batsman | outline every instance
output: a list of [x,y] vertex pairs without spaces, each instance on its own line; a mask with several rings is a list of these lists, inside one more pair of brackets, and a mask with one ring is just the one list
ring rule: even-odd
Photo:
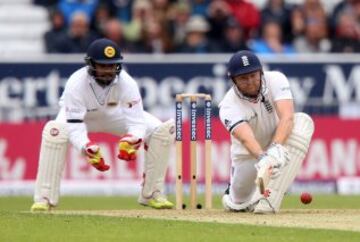
[[85,59],[86,65],[73,73],[68,80],[60,100],[60,110],[55,120],[48,121],[43,130],[38,169],[35,187],[34,202],[30,211],[47,211],[56,206],[59,202],[60,182],[66,159],[67,148],[69,143],[79,150],[91,165],[100,172],[106,172],[111,168],[102,155],[100,146],[89,139],[88,132],[103,132],[119,136],[117,157],[125,162],[135,162],[138,150],[143,144],[145,149],[144,178],[142,189],[138,199],[139,204],[158,209],[165,209],[172,208],[173,204],[164,196],[164,181],[168,164],[169,152],[174,139],[174,121],[170,120],[163,123],[152,115],[144,111],[140,92],[136,82],[122,67],[123,59],[119,47],[109,39],[97,39],[88,48]]
[[229,186],[222,199],[225,210],[236,212],[273,213],[279,212],[284,195],[299,171],[308,149],[314,130],[313,120],[306,113],[294,113],[293,97],[287,77],[279,71],[264,71],[261,63],[258,57],[250,51],[239,51],[232,56],[228,63],[228,74],[233,84],[219,105],[221,121],[231,135],[231,154],[232,166]]

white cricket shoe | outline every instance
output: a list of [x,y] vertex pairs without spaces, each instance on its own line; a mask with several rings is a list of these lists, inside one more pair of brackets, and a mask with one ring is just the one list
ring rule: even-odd
[[254,212],[256,214],[275,214],[276,212],[275,210],[267,198],[263,197],[265,198],[260,199],[256,206],[255,205]]
[[250,201],[238,204],[239,203],[234,203],[231,199],[230,195],[228,194],[224,194],[222,198],[222,204],[223,206],[226,211],[235,212],[252,212],[254,208],[255,203],[252,201]]

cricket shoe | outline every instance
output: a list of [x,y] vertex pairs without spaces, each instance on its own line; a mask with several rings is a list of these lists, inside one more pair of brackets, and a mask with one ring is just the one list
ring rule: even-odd
[[256,214],[275,214],[276,212],[275,210],[269,201],[266,197],[262,197],[264,198],[260,199],[256,206],[255,205],[254,212]]
[[50,211],[51,207],[48,203],[44,202],[35,202],[31,207],[30,211],[33,212],[46,212]]
[[260,197],[262,197],[261,194],[255,195],[250,199],[250,201],[245,202],[241,203],[237,203],[233,202],[230,196],[230,184],[228,184],[228,186],[222,198],[222,204],[225,210],[225,211],[236,212],[253,212],[255,207],[259,201]]
[[141,195],[140,195],[138,200],[139,204],[143,205],[144,206],[148,206],[157,209],[172,209],[174,206],[175,205],[171,202],[167,200],[166,196],[165,196],[158,192],[155,192],[150,198],[146,198]]
[[224,208],[226,211],[235,212],[252,212],[254,209],[254,203],[251,201],[246,202],[242,203],[234,203],[231,198],[229,194],[224,194],[222,198],[222,204]]

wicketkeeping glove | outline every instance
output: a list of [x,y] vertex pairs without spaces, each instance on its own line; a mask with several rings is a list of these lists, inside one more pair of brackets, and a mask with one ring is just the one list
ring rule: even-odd
[[124,137],[120,139],[119,144],[119,151],[118,158],[124,160],[128,161],[132,161],[136,160],[137,156],[137,151],[140,147],[141,145],[142,139],[136,137],[131,135],[125,135]]
[[110,168],[110,166],[106,164],[105,163],[103,158],[100,152],[100,147],[97,145],[91,142],[85,145],[84,152],[87,158],[87,161],[94,167],[98,170],[103,172],[109,170]]

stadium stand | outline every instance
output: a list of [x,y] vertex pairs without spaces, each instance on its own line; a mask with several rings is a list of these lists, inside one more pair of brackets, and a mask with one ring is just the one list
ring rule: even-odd
[[9,56],[19,54],[17,53],[26,55],[44,53],[43,35],[49,28],[48,12],[46,8],[34,5],[31,0],[0,0],[0,55],[5,56]]
[[[59,3],[69,2],[65,0],[58,1],[54,0],[49,1],[33,0],[0,0],[0,56],[25,55],[30,55],[43,54],[47,52],[52,52],[46,47],[44,39],[45,33],[51,29],[51,21],[49,16],[54,7],[61,6]],[[171,5],[175,3],[186,2],[192,9],[192,16],[199,7],[194,5],[196,1],[177,1],[173,0],[161,1],[168,5],[156,6],[157,1],[143,0],[130,1],[126,8],[122,7],[116,4],[123,1],[108,0],[106,1],[98,1],[99,5],[91,17],[95,18],[95,24],[92,22],[92,30],[96,32],[100,35],[106,36],[106,32],[101,32],[101,26],[96,23],[96,19],[107,14],[106,11],[111,12],[112,17],[118,20],[124,25],[122,35],[126,36],[126,40],[131,42],[133,51],[128,52],[141,52],[143,48],[144,42],[150,33],[146,28],[141,29],[137,26],[137,31],[141,31],[145,34],[140,41],[136,42],[132,41],[131,34],[134,30],[134,25],[120,17],[125,13],[119,13],[127,10],[127,15],[131,16],[131,6],[147,3],[151,3],[156,17],[155,20],[159,17],[159,10],[165,9],[166,13],[163,17],[168,18],[171,16]],[[329,20],[334,9],[342,0],[283,0],[288,5],[301,7],[304,3],[313,4],[320,2]],[[169,33],[159,33],[159,37],[160,41],[164,41],[163,36],[170,33],[173,37],[173,48],[169,50],[169,48],[163,47],[165,53],[181,52],[181,48],[177,48],[175,34],[171,28],[165,30],[163,21],[160,21],[160,29]],[[263,0],[245,1],[239,0],[239,3],[248,2],[254,5],[260,13],[266,7],[270,0]],[[261,37],[261,27],[257,27],[257,31],[248,37],[255,39]],[[205,9],[212,4],[213,1],[203,1],[202,8]],[[150,47],[144,52],[149,53],[154,53],[154,47]],[[105,4],[109,10],[99,11],[99,7],[104,7]],[[285,39],[291,41],[295,36],[284,36]],[[336,49],[347,49],[341,46],[336,42]],[[233,5],[235,1],[225,0],[223,1]],[[240,20],[242,16],[237,16],[238,12],[232,14]],[[355,42],[350,44],[355,45],[354,49],[359,48]],[[97,1],[89,1],[83,2],[97,3]],[[173,19],[166,19],[170,23]],[[246,29],[243,29],[246,38]],[[227,52],[225,47],[222,52]],[[331,28],[329,34],[333,34]],[[201,12],[206,15],[206,11]],[[154,42],[159,40],[150,40]],[[208,17],[207,21],[211,21]],[[341,39],[340,43],[344,42]],[[327,36],[331,38],[334,36]],[[154,25],[153,23],[149,28]]]

